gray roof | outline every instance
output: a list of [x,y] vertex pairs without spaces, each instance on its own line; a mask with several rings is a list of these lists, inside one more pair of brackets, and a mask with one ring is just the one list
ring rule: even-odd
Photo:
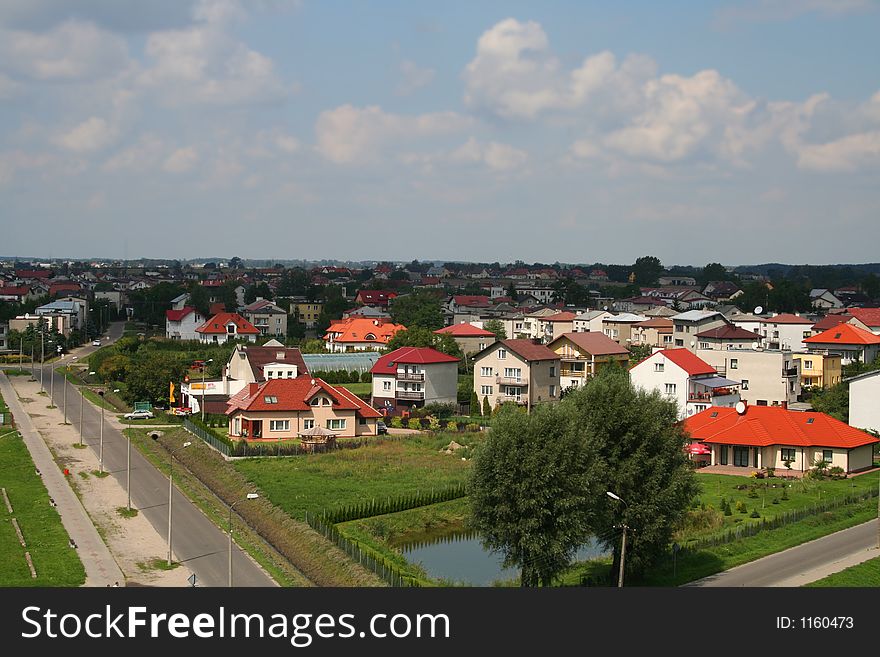
[[592,310],[580,314],[575,317],[575,320],[582,321],[591,321],[596,318],[604,314],[608,314],[608,311],[602,310]]
[[608,322],[629,323],[636,323],[646,321],[648,317],[632,313],[624,313],[626,312],[602,320]]
[[37,308],[36,313],[40,314],[48,312],[78,312],[80,307],[80,303],[75,301],[64,301],[58,300],[44,305]]
[[671,318],[674,322],[675,320],[684,321],[698,321],[715,316],[724,317],[720,312],[714,310],[710,311],[702,310],[690,310],[676,315]]

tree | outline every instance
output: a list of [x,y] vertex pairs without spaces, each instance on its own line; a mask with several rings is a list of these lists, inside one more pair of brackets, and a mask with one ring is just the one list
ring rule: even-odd
[[236,289],[239,285],[237,281],[226,281],[219,287],[219,301],[223,303],[225,308],[226,312],[236,312],[239,305]]
[[633,345],[628,348],[630,352],[630,364],[636,364],[646,359],[652,355],[652,349],[651,345],[646,344],[644,345]]
[[635,275],[635,283],[641,286],[647,286],[656,285],[659,277],[663,272],[663,268],[661,262],[657,257],[651,256],[644,256],[637,259],[632,267],[632,271]]
[[395,298],[391,304],[389,310],[393,321],[408,328],[419,327],[434,330],[441,328],[444,324],[440,301],[437,296],[423,291],[417,291],[408,295]]
[[141,400],[156,403],[168,400],[169,383],[173,382],[178,386],[188,368],[188,363],[185,359],[185,354],[174,353],[152,350],[138,350],[131,360],[131,364],[126,379],[126,399],[131,402]]
[[485,418],[491,416],[491,411],[492,411],[488,396],[484,396],[482,404],[482,414]]
[[314,339],[303,342],[300,346],[301,353],[326,353],[326,346],[324,341],[320,339]]
[[480,405],[478,397],[476,392],[472,387],[471,392],[469,410],[470,415],[473,416],[480,412]]
[[253,303],[259,297],[270,301],[274,299],[274,296],[272,291],[266,282],[260,282],[251,286],[246,289],[244,299],[246,304]]
[[507,337],[504,325],[499,319],[490,319],[484,323],[483,329],[495,334],[497,340],[499,341],[507,339]]
[[588,446],[572,425],[572,405],[538,405],[530,415],[502,409],[495,418],[487,440],[477,451],[468,486],[473,527],[481,534],[485,546],[502,554],[504,566],[521,568],[521,586],[550,585],[568,565],[576,550],[585,542],[590,530],[592,500],[601,494],[597,462],[587,451]]
[[459,346],[455,341],[453,337],[447,334],[437,334],[427,328],[416,327],[396,332],[385,347],[389,352],[402,347],[429,347],[451,356],[461,359],[463,355]]
[[708,263],[703,269],[699,277],[699,281],[703,286],[712,281],[730,281],[735,280],[736,277],[728,271],[724,266],[719,263]]
[[508,296],[513,302],[517,302],[519,297],[518,298],[518,293],[516,288],[513,282],[510,282],[507,288],[506,292],[506,296]]
[[210,298],[208,291],[204,286],[194,282],[189,286],[189,299],[188,304],[195,308],[202,317],[209,318]]
[[864,293],[869,299],[874,300],[880,297],[880,279],[876,274],[872,273],[861,280],[861,287]]
[[814,410],[831,416],[843,422],[848,422],[849,404],[849,384],[845,382],[840,382],[828,388],[813,389],[809,401]]

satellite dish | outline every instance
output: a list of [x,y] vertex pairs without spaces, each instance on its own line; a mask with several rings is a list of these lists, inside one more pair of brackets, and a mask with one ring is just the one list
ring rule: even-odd
[[756,315],[760,315],[763,311],[763,307],[761,306],[757,306],[754,310],[754,314]]
[[757,350],[759,346],[759,343],[757,342],[753,342],[752,344],[752,348],[753,350]]
[[693,347],[694,347],[696,343],[693,339],[690,343],[690,346]]
[[314,386],[316,382],[315,379],[311,379],[311,385],[313,385]]
[[735,409],[737,413],[741,415],[745,414],[746,410],[746,404],[741,401],[736,403]]

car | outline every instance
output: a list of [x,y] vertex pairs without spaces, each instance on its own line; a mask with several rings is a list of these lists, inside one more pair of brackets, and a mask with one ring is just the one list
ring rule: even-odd
[[145,410],[138,410],[124,414],[124,418],[128,420],[149,419],[155,418],[152,412]]
[[95,346],[101,346],[102,342],[98,339],[96,339],[92,341],[92,345]]
[[386,426],[385,422],[381,420],[377,422],[377,435],[383,435],[383,434],[387,435],[388,433],[387,424]]

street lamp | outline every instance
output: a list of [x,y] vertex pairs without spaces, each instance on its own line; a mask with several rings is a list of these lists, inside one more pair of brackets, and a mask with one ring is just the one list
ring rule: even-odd
[[[81,400],[80,409],[80,418],[79,427],[80,439],[79,444],[82,448],[83,444],[83,434],[84,400],[84,394],[83,387],[81,384],[80,389]],[[90,371],[89,376],[95,375],[97,373],[94,371]]]
[[[167,541],[168,545],[167,564],[170,568],[172,564],[172,512],[173,490],[173,462],[174,454],[180,450],[188,447],[192,444],[190,440],[184,443],[179,447],[169,452],[169,477],[168,522]],[[159,435],[155,433],[151,435],[152,439],[158,441]]]
[[[100,472],[104,473],[103,464],[103,444],[104,422],[104,401],[105,391],[101,390],[98,394],[102,397],[102,401],[100,405],[101,407],[100,441],[99,456]],[[113,392],[118,393],[120,389],[114,389]]]
[[[66,367],[66,370],[64,378],[63,391],[63,405],[64,425],[68,424],[67,418],[66,401],[68,382],[68,376],[70,371],[70,367],[69,363]],[[77,356],[72,356],[71,362],[77,359]]]
[[228,544],[228,587],[232,588],[233,586],[232,544],[233,546],[232,535],[233,510],[236,505],[242,502],[249,500],[257,499],[260,496],[256,493],[248,493],[245,498],[240,499],[233,503],[229,507],[229,521]]
[[202,392],[201,415],[201,419],[204,424],[205,421],[205,379],[207,364],[213,362],[213,359],[207,359],[202,367]]
[[[50,404],[53,408],[55,407],[54,398],[54,379],[55,369],[54,364],[50,369],[51,374],[50,377]],[[62,349],[61,345],[57,345],[56,350],[59,356],[63,361],[64,355],[61,354]]]
[[[618,587],[623,587],[624,575],[625,552],[626,548],[626,539],[628,527],[624,522],[621,525],[623,531],[622,538],[621,556],[619,570]],[[621,497],[610,491],[606,491],[606,495],[616,501],[622,502],[628,510],[628,505]]]

